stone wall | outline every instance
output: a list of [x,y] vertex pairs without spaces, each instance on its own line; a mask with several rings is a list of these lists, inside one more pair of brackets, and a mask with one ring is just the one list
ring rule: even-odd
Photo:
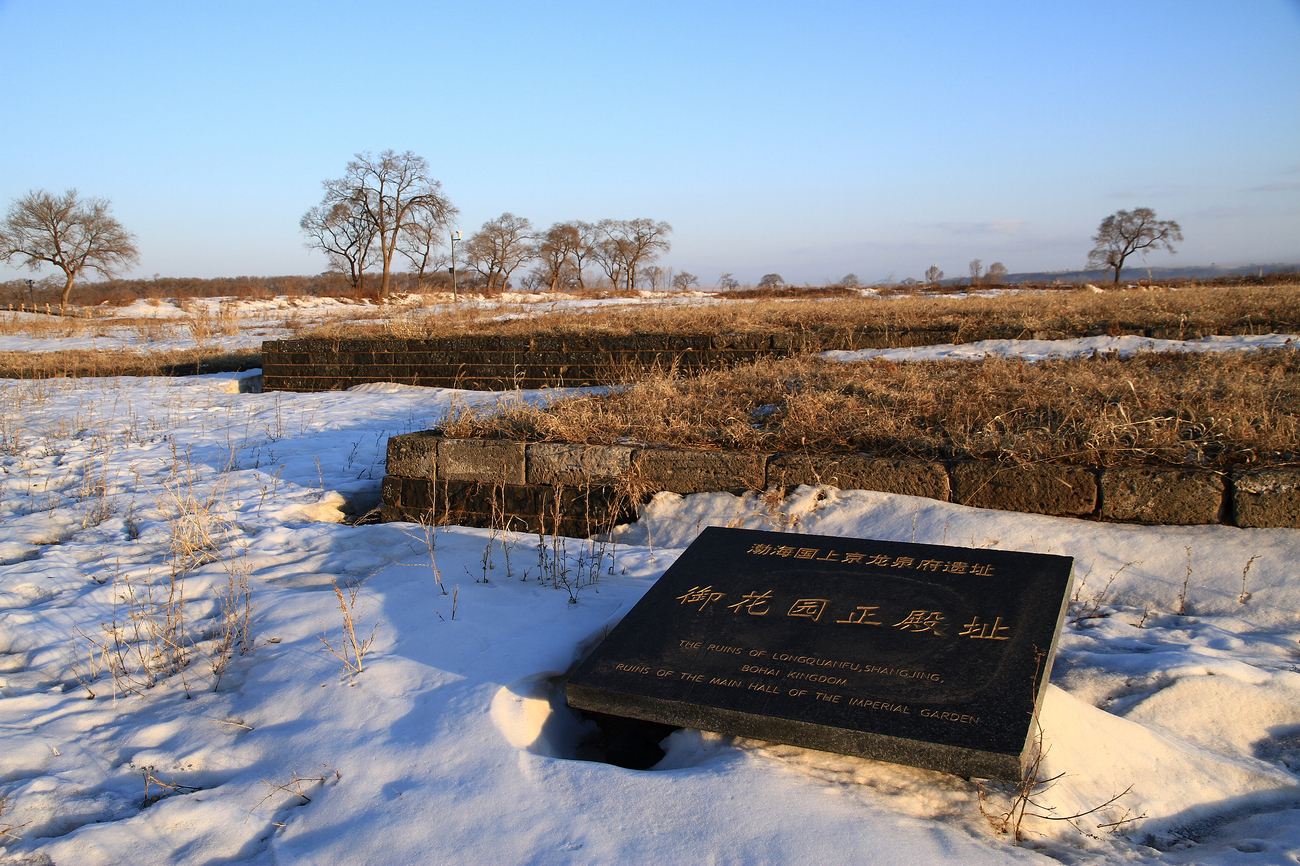
[[510,526],[516,529],[584,536],[635,518],[636,506],[661,489],[682,494],[715,491],[741,492],[807,484],[905,494],[984,508],[1132,523],[1178,525],[1226,524],[1249,528],[1300,527],[1300,469],[1285,468],[1219,471],[1152,466],[1105,468],[1044,464],[1026,466],[980,461],[930,461],[845,455],[764,454],[639,446],[453,439],[428,431],[391,437],[387,447],[387,474],[383,482],[382,519],[442,522],[473,526]]
[[487,390],[598,385],[629,381],[657,368],[691,372],[724,368],[766,357],[785,357],[805,351],[805,342],[786,334],[759,336],[712,337],[704,336],[634,335],[622,337],[473,337],[434,339],[340,340],[305,339],[262,343],[264,387],[268,390],[307,391],[339,390],[367,382],[390,382],[420,386]]
[[[1205,335],[1196,328],[1142,328],[1125,322],[1101,322],[1086,330],[1033,332],[1024,329],[971,326],[909,330],[858,328],[814,328],[791,333],[724,335],[539,336],[535,337],[474,336],[431,339],[304,339],[264,342],[261,349],[265,390],[312,391],[339,390],[367,382],[389,382],[423,386],[491,390],[598,385],[625,382],[655,368],[676,368],[687,372],[724,368],[766,357],[784,357],[816,351],[906,347],[1000,339],[1051,339],[1104,335],[1134,335],[1165,339],[1190,339]],[[1253,322],[1236,329],[1243,333],[1269,329],[1269,323]]]

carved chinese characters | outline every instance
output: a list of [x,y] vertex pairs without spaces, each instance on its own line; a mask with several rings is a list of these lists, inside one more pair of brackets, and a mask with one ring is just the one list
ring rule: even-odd
[[707,528],[575,673],[567,687],[570,704],[585,709],[910,764],[970,776],[1018,780],[1068,597],[1073,561],[1065,557],[716,528]]

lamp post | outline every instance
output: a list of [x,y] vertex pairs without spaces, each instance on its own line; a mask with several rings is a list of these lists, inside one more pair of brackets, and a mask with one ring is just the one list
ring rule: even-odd
[[455,243],[461,239],[461,231],[451,232],[450,243],[451,241],[451,265],[449,269],[452,278],[453,286],[453,301],[458,303],[458,295],[455,265],[456,261]]

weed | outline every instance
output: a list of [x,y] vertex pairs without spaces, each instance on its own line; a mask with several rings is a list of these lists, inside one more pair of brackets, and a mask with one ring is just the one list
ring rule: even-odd
[[1103,618],[1109,615],[1101,610],[1106,603],[1106,599],[1113,584],[1120,574],[1131,566],[1141,565],[1143,561],[1129,561],[1113,572],[1102,589],[1086,602],[1081,602],[1080,598],[1083,587],[1086,582],[1087,574],[1080,582],[1071,603],[1076,608],[1070,619],[1071,625],[1076,625],[1082,620],[1098,618]]
[[334,579],[330,579],[338,604],[338,608],[342,614],[344,637],[336,642],[330,640],[327,629],[317,636],[327,650],[338,658],[349,677],[349,683],[354,685],[356,676],[363,672],[364,659],[373,644],[379,626],[377,622],[368,638],[362,639],[357,636],[357,619],[362,611],[357,609],[358,596],[364,580],[349,585],[346,595]]
[[[998,835],[1011,833],[1014,845],[1019,845],[1023,838],[1024,830],[1023,823],[1026,817],[1052,821],[1065,821],[1085,835],[1092,836],[1077,823],[1078,819],[1095,814],[1112,805],[1131,791],[1131,786],[1098,806],[1070,815],[1055,815],[1055,808],[1041,804],[1034,799],[1051,788],[1064,774],[1044,779],[1042,775],[1043,763],[1047,753],[1043,741],[1043,729],[1035,717],[1034,737],[1030,745],[1030,756],[1020,780],[1012,784],[977,782],[979,809]],[[1030,687],[1036,690],[1046,653],[1037,649],[1035,656],[1037,665]],[[995,790],[1006,796],[1005,807],[991,805],[991,797]],[[1128,818],[1127,813],[1122,820],[1099,826],[1112,829],[1146,815]]]
[[214,639],[209,649],[209,661],[214,680],[213,691],[218,690],[223,676],[228,669],[234,656],[245,654],[254,647],[250,627],[252,599],[249,583],[249,568],[246,546],[237,556],[233,551],[222,563],[229,578],[218,594],[218,611]]
[[[203,789],[199,787],[182,785],[178,783],[167,783],[154,776],[155,768],[151,766],[141,768],[145,789],[140,808],[146,808],[167,797],[178,794],[184,795],[194,793]],[[151,793],[152,789],[157,789],[157,793]]]
[[436,558],[436,526],[428,520],[422,519],[419,524],[423,533],[419,536],[404,531],[405,535],[418,543],[423,544],[428,556],[428,565],[442,595],[448,595],[443,583],[441,572],[437,565]]
[[[265,796],[260,799],[250,811],[254,811],[273,797],[281,793],[289,795],[294,800],[286,805],[301,806],[311,802],[311,798],[306,792],[312,788],[318,786],[322,787],[332,781],[337,782],[342,776],[337,769],[323,764],[327,772],[315,777],[300,777],[294,770],[289,781],[282,783],[275,783],[265,779],[260,781],[270,789]],[[276,826],[283,827],[283,823]]]
[[0,796],[0,840],[9,840],[16,841],[22,838],[14,832],[27,826],[30,822],[15,825],[3,821],[8,802],[8,797],[4,796]]
[[1179,593],[1177,613],[1182,616],[1187,614],[1187,595],[1190,578],[1193,573],[1193,569],[1191,561],[1191,553],[1190,546],[1185,546],[1185,550],[1187,559],[1185,576]]
[[[1051,821],[1065,821],[1085,835],[1092,836],[1077,823],[1079,819],[1095,814],[1115,804],[1131,791],[1131,786],[1095,807],[1069,815],[1056,815],[1054,807],[1046,806],[1034,799],[1050,789],[1065,774],[1061,774],[1045,779],[1041,777],[1042,763],[1046,755],[1043,745],[1043,730],[1038,725],[1031,748],[1031,756],[1023,778],[1018,782],[1007,785],[981,781],[977,783],[979,809],[997,835],[1011,834],[1014,846],[1023,842],[1025,831],[1023,823],[1027,817]],[[1146,815],[1130,816],[1127,812],[1121,820],[1098,825],[1113,832],[1124,824],[1141,819]],[[1006,798],[1002,805],[992,806],[993,797],[1000,792]]]
[[83,665],[76,654],[75,639],[71,664],[74,676],[92,699],[96,695],[91,685],[104,669],[111,675],[115,692],[138,694],[175,673],[182,673],[182,682],[188,697],[191,688],[183,674],[191,659],[193,644],[186,634],[185,611],[185,574],[173,571],[164,596],[158,597],[149,578],[135,582],[119,569],[114,576],[114,601],[111,622],[100,623],[101,633],[97,636],[88,635],[79,625],[74,630],[88,645],[89,660]]
[[1241,604],[1246,604],[1250,599],[1252,594],[1247,591],[1247,576],[1254,562],[1259,558],[1258,554],[1251,556],[1244,568],[1242,574],[1242,589],[1238,599]]

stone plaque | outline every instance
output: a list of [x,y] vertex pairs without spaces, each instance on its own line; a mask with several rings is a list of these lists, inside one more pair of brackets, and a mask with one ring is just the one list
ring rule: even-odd
[[569,679],[567,703],[581,709],[878,759],[967,776],[1020,780],[1070,592],[1073,559],[1060,556],[710,527],[705,529]]

